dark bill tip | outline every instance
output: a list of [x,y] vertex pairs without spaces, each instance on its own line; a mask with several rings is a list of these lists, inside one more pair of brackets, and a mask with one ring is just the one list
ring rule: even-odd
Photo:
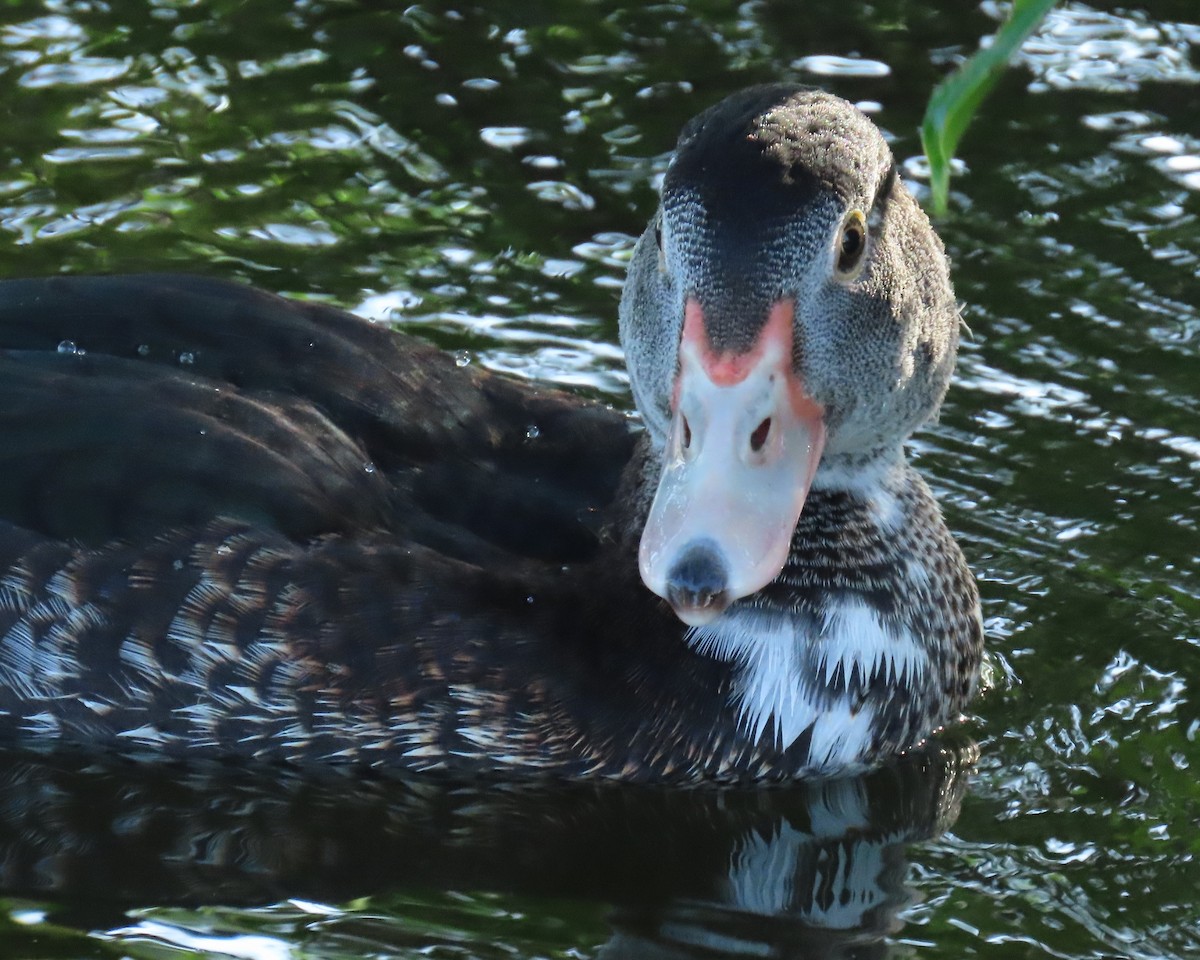
[[666,584],[666,597],[680,619],[692,626],[697,626],[708,622],[724,611],[731,601],[728,588],[729,580],[726,564],[720,551],[712,541],[704,540],[688,544],[671,567]]

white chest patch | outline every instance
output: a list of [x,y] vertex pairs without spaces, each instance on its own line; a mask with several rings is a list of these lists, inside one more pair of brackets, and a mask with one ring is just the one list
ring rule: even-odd
[[769,720],[773,720],[775,745],[782,750],[792,745],[811,726],[810,763],[817,767],[839,767],[860,760],[871,744],[875,714],[871,705],[856,705],[844,694],[845,678],[858,677],[852,688],[880,676],[889,684],[903,685],[928,667],[927,655],[909,631],[886,626],[873,609],[861,602],[851,600],[832,605],[814,627],[786,616],[736,609],[689,633],[688,641],[697,651],[741,664],[734,684],[740,723],[747,734],[757,741],[764,734]]

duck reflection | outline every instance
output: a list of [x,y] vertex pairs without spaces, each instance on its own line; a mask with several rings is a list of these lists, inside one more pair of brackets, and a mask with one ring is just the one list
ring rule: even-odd
[[725,875],[713,875],[712,895],[702,898],[678,898],[656,910],[625,908],[614,919],[615,937],[599,952],[604,958],[646,957],[669,958],[726,956],[839,957],[883,957],[888,951],[887,937],[901,928],[900,910],[914,899],[907,885],[907,845],[937,836],[957,818],[975,748],[966,746],[929,753],[868,777],[844,779],[807,787],[801,796],[772,797],[775,820],[745,828],[733,838]]
[[906,885],[908,845],[936,836],[956,819],[976,748],[963,742],[931,747],[863,777],[758,790],[686,790],[610,785],[451,783],[414,779],[362,781],[342,776],[195,766],[166,769],[123,761],[12,754],[0,758],[0,881],[7,892],[53,903],[57,921],[120,927],[125,909],[156,904],[260,904],[292,898],[331,902],[403,891],[478,890],[611,904],[611,936],[596,952],[603,958],[747,956],[882,957],[912,894]]

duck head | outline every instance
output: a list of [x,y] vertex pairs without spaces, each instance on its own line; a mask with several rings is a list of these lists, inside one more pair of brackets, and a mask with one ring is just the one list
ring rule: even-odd
[[696,117],[684,129],[664,179],[660,207],[635,247],[619,315],[634,397],[663,463],[659,483],[641,539],[638,562],[645,585],[668,601],[685,624],[701,625],[779,576],[811,485],[845,486],[902,456],[903,439],[937,411],[954,365],[959,317],[943,249],[923,212],[899,181],[891,151],[877,128],[851,104],[824,92],[790,85],[744,89]]

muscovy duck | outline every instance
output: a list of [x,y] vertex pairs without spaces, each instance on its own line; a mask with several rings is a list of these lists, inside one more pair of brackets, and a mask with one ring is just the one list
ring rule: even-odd
[[619,326],[641,424],[604,406],[466,366],[415,339],[323,305],[289,301],[232,283],[173,275],[15,280],[0,282],[0,738],[44,746],[50,741],[147,757],[227,756],[479,775],[678,781],[778,780],[855,771],[913,747],[961,713],[977,687],[983,640],[976,586],[928,488],[904,458],[903,441],[937,412],[954,367],[960,319],[941,242],[901,180],[884,137],[853,105],[821,91],[783,84],[747,88],[708,109],[686,125],[664,179],[660,207],[634,247]]

